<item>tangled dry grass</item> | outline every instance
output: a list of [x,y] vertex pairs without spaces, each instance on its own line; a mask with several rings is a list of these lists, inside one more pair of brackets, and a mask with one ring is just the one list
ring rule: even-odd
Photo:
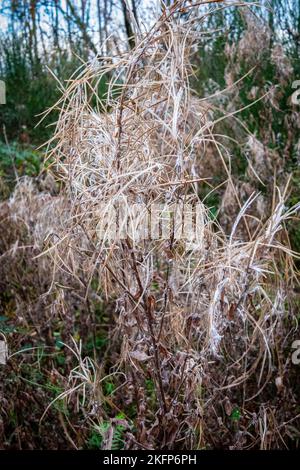
[[[300,203],[287,209],[288,180],[275,185],[270,204],[258,211],[261,194],[253,192],[242,201],[232,178],[230,155],[215,129],[227,116],[218,116],[213,97],[199,98],[190,86],[193,70],[191,61],[208,14],[196,4],[183,10],[183,2],[177,1],[162,14],[149,32],[137,33],[134,49],[111,58],[101,57],[85,66],[66,88],[56,106],[61,110],[48,155],[53,171],[62,184],[62,197],[33,193],[31,182],[20,183],[12,199],[1,209],[9,211],[11,221],[20,219],[30,235],[34,250],[35,266],[44,282],[42,300],[61,313],[71,294],[84,306],[98,298],[112,317],[108,351],[100,358],[83,357],[81,347],[76,344],[69,346],[78,363],[71,371],[64,391],[56,399],[69,399],[102,437],[102,448],[113,448],[116,431],[122,434],[126,448],[190,449],[218,447],[263,449],[289,447],[298,434],[294,425],[299,417],[296,376],[287,353],[297,331],[297,309],[294,293],[298,285],[293,258],[298,255],[290,248],[286,222],[296,216]],[[141,204],[149,211],[152,204],[173,205],[196,205],[200,206],[201,236],[192,241],[176,237],[176,217],[169,238],[135,240],[130,234],[122,239],[108,242],[99,238],[97,228],[103,213],[121,202],[126,205]],[[200,190],[205,185],[212,194],[215,189],[203,174],[203,167],[212,154],[226,176],[223,185],[227,187],[221,210],[226,211],[226,195],[237,210],[238,216],[224,226],[212,217]],[[103,77],[110,80],[105,104],[97,100],[97,88]],[[9,265],[23,247],[9,244],[2,250]],[[114,385],[114,393],[108,398],[102,386],[108,378]],[[259,146],[254,136],[249,136],[248,146]],[[48,407],[41,420],[47,420]]]

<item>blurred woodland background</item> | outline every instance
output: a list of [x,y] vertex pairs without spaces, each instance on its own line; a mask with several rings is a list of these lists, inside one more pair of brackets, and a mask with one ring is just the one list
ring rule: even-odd
[[[30,1],[2,0],[0,8],[1,41],[0,46],[0,77],[6,84],[7,104],[0,108],[0,157],[1,173],[5,180],[13,175],[11,161],[13,156],[18,174],[38,175],[43,154],[34,150],[50,138],[58,115],[54,110],[41,126],[37,126],[43,112],[57,101],[61,93],[59,83],[69,79],[83,63],[98,54],[113,56],[122,48],[129,48],[134,46],[132,21],[136,22],[137,27],[152,24],[154,12],[160,8],[156,2],[134,0],[130,2],[131,13],[128,9],[126,1],[74,0],[34,0]],[[206,19],[205,28],[216,32],[206,40],[204,34],[194,57],[196,79],[192,85],[200,96],[206,96],[221,90],[247,74],[234,90],[224,109],[242,108],[240,116],[267,151],[282,155],[285,168],[292,168],[297,164],[299,133],[298,124],[295,114],[298,110],[291,100],[293,82],[300,77],[300,2],[296,0],[268,0],[259,2],[252,9],[254,16],[236,8],[220,10]],[[241,178],[245,178],[245,149],[235,149],[236,170]],[[98,95],[104,97],[107,90],[106,79],[99,84]]]
[[[12,161],[19,175],[38,175],[43,157],[42,151],[35,150],[51,137],[58,114],[55,110],[38,126],[42,113],[57,101],[61,93],[59,83],[69,79],[82,64],[97,54],[114,55],[122,48],[133,47],[132,14],[137,25],[151,24],[154,12],[159,8],[155,2],[132,0],[130,14],[125,1],[76,0],[34,0],[30,1],[2,0],[0,8],[1,41],[0,46],[0,77],[6,84],[7,104],[0,107],[0,168],[2,179],[2,191],[7,191],[6,183],[15,178]],[[258,2],[252,9],[254,16],[236,8],[220,10],[207,18],[205,26],[210,31],[216,31],[206,39],[204,35],[194,56],[195,71],[197,79],[193,81],[193,86],[200,96],[207,96],[231,85],[240,78],[248,74],[234,89],[223,110],[242,109],[239,115],[245,122],[262,146],[260,151],[282,156],[280,163],[281,170],[296,168],[299,149],[299,128],[296,116],[298,109],[291,101],[292,83],[300,77],[300,2],[296,0],[267,0]],[[245,178],[247,151],[252,151],[248,146],[234,148],[236,163],[233,168],[240,180]],[[98,95],[104,97],[107,90],[106,79],[99,84]],[[255,142],[249,142],[254,150]]]
[[[226,146],[231,158],[231,173],[237,193],[243,202],[255,191],[261,192],[255,203],[256,214],[262,217],[272,204],[273,189],[276,184],[282,187],[289,181],[287,206],[292,207],[300,199],[300,105],[292,102],[293,82],[300,78],[300,0],[262,0],[251,6],[251,15],[246,8],[218,8],[214,14],[206,16],[201,25],[202,35],[192,57],[194,73],[190,84],[199,98],[211,96],[215,107],[220,110],[220,116],[238,113],[228,120],[221,119],[215,130],[219,136],[226,135]],[[106,370],[115,362],[115,351],[107,352],[116,319],[96,296],[84,304],[81,298],[73,298],[70,310],[67,299],[57,297],[53,302],[60,305],[60,315],[45,303],[41,295],[47,290],[36,274],[36,264],[31,260],[36,251],[4,262],[4,253],[26,242],[16,228],[7,233],[1,228],[0,241],[0,331],[7,338],[12,351],[35,349],[27,354],[16,354],[0,372],[0,448],[26,448],[122,448],[126,447],[146,448],[149,436],[141,431],[138,446],[134,429],[139,429],[139,420],[129,429],[128,421],[135,421],[135,412],[130,406],[112,398],[117,395],[118,383],[106,378],[102,385],[106,414],[100,429],[87,425],[89,418],[73,401],[70,406],[58,399],[48,411],[46,420],[39,421],[48,404],[63,394],[66,378],[74,366],[72,353],[64,347],[71,337],[83,343],[83,354],[102,359]],[[54,198],[59,192],[61,184],[47,177],[47,165],[51,165],[51,160],[44,165],[44,143],[51,140],[59,113],[59,105],[38,125],[43,113],[57,102],[67,81],[80,67],[99,54],[111,57],[135,47],[135,33],[151,26],[154,15],[161,7],[160,2],[145,0],[2,0],[0,4],[0,79],[6,83],[6,104],[0,106],[0,196],[2,203],[1,222],[6,225],[8,209],[5,205],[19,180],[25,176],[32,178],[39,191],[48,190]],[[299,414],[299,372],[290,372],[289,394],[284,395],[281,383],[274,381],[257,408],[242,409],[240,405],[243,389],[232,397],[216,396],[218,412],[212,409],[205,422],[209,429],[205,438],[200,434],[196,438],[199,448],[223,447],[228,448],[282,448],[299,446],[300,432],[293,418]],[[218,162],[218,156],[208,151],[201,164],[203,178],[210,177],[214,192],[204,186],[199,189],[210,211],[210,217],[229,230],[239,209],[233,201],[230,187],[224,185],[224,168]],[[155,388],[150,376],[142,388],[131,392],[147,403],[146,407],[155,408]],[[290,249],[300,252],[300,223],[296,219],[287,223]],[[299,321],[299,287],[296,282],[291,289],[290,301]],[[109,76],[100,81],[97,92],[100,100],[106,96]],[[286,362],[283,355],[274,367],[275,378]],[[224,2],[208,2],[204,7],[207,11]],[[181,448],[169,438],[166,448]],[[36,223],[34,213],[28,219],[28,227]],[[291,419],[282,439],[283,424]],[[285,414],[281,421],[276,412],[283,409]],[[224,416],[224,426],[219,426],[218,416]],[[292,335],[284,350],[288,356]],[[183,23],[186,14],[183,8],[180,12]],[[297,273],[300,262],[296,259],[294,267]],[[175,2],[165,0],[167,8]],[[227,94],[219,94],[225,88]]]

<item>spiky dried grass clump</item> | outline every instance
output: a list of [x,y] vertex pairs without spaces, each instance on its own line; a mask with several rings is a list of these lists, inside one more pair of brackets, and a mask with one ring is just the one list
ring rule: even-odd
[[[31,325],[36,328],[42,338],[51,322],[56,317],[62,314],[64,301],[71,306],[74,302],[70,301],[71,286],[79,287],[74,278],[64,273],[56,273],[55,263],[41,254],[46,250],[49,243],[54,244],[57,240],[56,232],[60,233],[69,214],[68,203],[63,195],[56,195],[50,191],[42,188],[46,181],[36,181],[30,178],[26,177],[18,180],[14,191],[9,199],[0,204],[0,224],[1,230],[0,253],[1,264],[0,271],[0,285],[1,295],[0,300],[1,314],[15,319],[16,325],[27,328]],[[68,284],[69,290],[64,290],[64,283]],[[51,187],[54,188],[54,182],[51,180]]]
[[[276,358],[277,340],[283,341],[286,330],[284,323],[291,313],[288,309],[288,291],[294,286],[293,262],[284,225],[300,207],[285,208],[286,192],[275,188],[272,209],[263,222],[257,217],[254,230],[247,214],[258,196],[252,193],[246,201],[240,201],[232,182],[226,150],[214,134],[214,109],[209,98],[200,100],[190,88],[191,57],[207,13],[201,13],[197,6],[185,10],[185,20],[181,21],[182,5],[180,1],[165,11],[149,32],[137,37],[135,48],[117,57],[99,57],[83,69],[75,79],[71,80],[58,105],[61,109],[54,139],[55,145],[49,156],[55,160],[56,170],[65,184],[69,201],[70,213],[56,241],[48,246],[46,252],[54,261],[55,271],[73,275],[89,297],[96,279],[98,294],[106,301],[114,299],[117,316],[114,340],[119,339],[120,354],[112,369],[124,372],[126,379],[118,384],[123,391],[123,407],[136,403],[135,435],[128,438],[128,446],[143,447],[182,447],[193,448],[214,443],[211,434],[216,425],[211,415],[216,412],[213,400],[237,388],[242,405],[254,399],[268,385]],[[142,203],[149,209],[152,203],[199,204],[203,226],[201,237],[191,243],[186,239],[176,240],[173,232],[167,240],[134,240],[129,237],[106,244],[96,236],[99,217],[120,201],[126,204]],[[210,217],[208,209],[199,196],[199,184],[204,181],[200,172],[210,146],[226,171],[228,182],[240,208],[229,235]],[[254,426],[263,448],[269,446],[262,428],[269,419],[250,409],[245,415],[244,434],[236,437],[234,446],[255,445],[250,437]],[[97,87],[103,79],[109,80],[106,103],[100,103],[97,97]],[[150,407],[146,384],[150,381],[153,387],[154,402]],[[234,408],[232,400],[226,396],[226,413],[231,416]],[[92,414],[101,421],[101,402]],[[245,384],[254,374],[255,378],[249,390]]]

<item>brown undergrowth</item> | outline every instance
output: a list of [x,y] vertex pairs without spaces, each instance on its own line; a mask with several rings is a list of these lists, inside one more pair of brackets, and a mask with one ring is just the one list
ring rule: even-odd
[[[58,195],[34,190],[31,181],[20,182],[12,198],[1,206],[1,225],[7,229],[1,250],[3,261],[3,284],[13,286],[14,315],[26,313],[34,324],[40,317],[42,337],[48,324],[59,318],[65,326],[61,343],[68,359],[57,379],[62,387],[40,415],[40,426],[47,422],[59,402],[66,407],[59,411],[67,443],[77,448],[85,445],[79,437],[81,427],[87,433],[92,430],[96,445],[102,448],[183,449],[213,448],[260,449],[294,447],[300,436],[296,426],[299,416],[297,367],[291,363],[291,345],[297,337],[298,281],[293,259],[297,256],[290,246],[286,223],[296,216],[300,204],[287,208],[289,176],[273,183],[273,194],[264,199],[257,191],[241,191],[232,176],[231,155],[216,129],[223,120],[232,118],[217,107],[213,97],[199,98],[190,86],[193,73],[191,61],[208,14],[196,5],[188,7],[182,20],[182,2],[178,1],[164,12],[150,30],[136,37],[136,47],[113,58],[100,57],[83,67],[69,83],[56,107],[60,107],[60,115],[48,154],[55,177],[61,181],[62,189]],[[168,237],[135,239],[130,231],[121,239],[112,240],[99,237],[99,221],[121,201],[127,207],[141,203],[147,212],[156,203],[168,207],[197,205],[200,234],[195,240],[176,236],[176,214]],[[212,156],[223,176],[224,194],[218,217],[213,217],[201,190],[213,193],[215,189],[209,176],[203,174],[203,166]],[[96,305],[101,305],[101,323],[105,317],[106,345],[88,355],[81,340],[90,328],[96,342]],[[97,86],[104,76],[109,82],[106,103],[97,101]],[[251,151],[258,155],[259,143],[252,134],[247,141],[251,172]],[[81,324],[82,334],[73,335],[76,322]],[[234,206],[234,220],[229,209]]]

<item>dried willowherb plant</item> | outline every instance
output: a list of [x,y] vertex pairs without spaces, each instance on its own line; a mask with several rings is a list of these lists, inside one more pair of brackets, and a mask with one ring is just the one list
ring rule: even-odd
[[[128,447],[192,448],[204,446],[215,426],[209,423],[215,401],[226,391],[241,387],[244,405],[263,390],[271,376],[276,345],[277,331],[283,326],[288,290],[294,283],[292,253],[283,223],[296,213],[300,204],[289,210],[285,208],[286,190],[274,189],[273,207],[264,221],[256,217],[255,230],[249,222],[249,210],[259,197],[253,192],[246,201],[240,201],[231,177],[229,156],[213,130],[217,122],[211,98],[198,98],[191,88],[190,79],[193,73],[191,59],[199,38],[205,32],[205,18],[223,5],[215,6],[214,10],[202,9],[204,2],[184,6],[185,2],[179,1],[165,9],[148,32],[137,34],[134,49],[111,58],[100,56],[85,66],[68,84],[56,106],[60,108],[60,115],[49,153],[57,174],[64,184],[70,212],[54,241],[48,237],[45,253],[53,261],[54,277],[63,273],[74,277],[88,298],[96,281],[98,294],[104,301],[115,300],[116,326],[112,338],[119,338],[119,356],[111,370],[122,372],[119,386],[124,392],[124,404],[136,403],[135,434],[128,433]],[[184,236],[176,237],[176,210],[168,237],[135,239],[129,229],[122,238],[99,237],[98,224],[118,203],[128,208],[139,203],[149,212],[155,203],[170,208],[179,205],[197,207],[201,234],[192,240]],[[209,210],[199,196],[199,184],[211,184],[201,176],[201,170],[212,149],[226,173],[228,186],[240,209],[229,236],[211,216]],[[108,89],[105,103],[99,101],[97,90],[102,80],[108,80]],[[154,403],[150,406],[146,394],[146,382],[150,380],[154,390]],[[256,387],[248,391],[245,385],[252,374],[257,376]],[[102,420],[100,403],[93,417]],[[227,397],[226,410],[231,407]],[[246,7],[238,1],[235,6]],[[71,393],[79,389],[72,386]]]

